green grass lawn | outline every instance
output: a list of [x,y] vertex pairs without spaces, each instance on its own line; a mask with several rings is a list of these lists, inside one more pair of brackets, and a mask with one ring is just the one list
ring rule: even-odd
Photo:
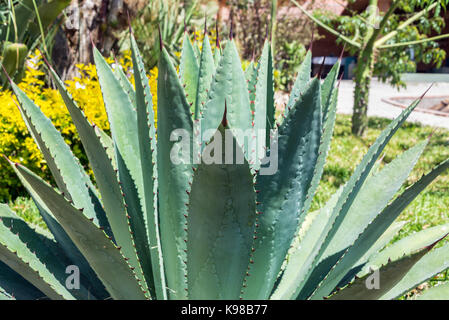
[[[322,180],[313,204],[312,210],[322,207],[329,198],[343,183],[347,181],[359,162],[380,133],[388,124],[390,120],[378,118],[371,118],[369,122],[369,129],[365,138],[361,139],[353,136],[351,132],[350,116],[338,115],[333,140]],[[408,187],[439,163],[449,158],[449,130],[421,126],[406,122],[390,142],[385,151],[381,166],[391,161],[398,155],[421,141],[425,140],[433,133],[430,143],[403,188]],[[393,241],[396,241],[414,232],[440,224],[449,223],[449,171],[431,184],[402,214],[398,219],[408,222]],[[28,222],[45,227],[36,208],[30,199],[24,198],[19,198],[10,204],[15,211]],[[433,285],[438,281],[446,281],[448,276],[445,272],[429,283]]]

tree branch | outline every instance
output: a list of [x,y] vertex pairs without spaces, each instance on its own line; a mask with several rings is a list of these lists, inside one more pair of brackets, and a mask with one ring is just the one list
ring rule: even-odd
[[330,33],[336,36],[349,44],[358,48],[361,48],[361,44],[355,41],[354,41],[347,37],[343,35],[329,26],[328,26],[316,18],[301,6],[294,0],[290,1],[295,5],[307,16],[314,22],[321,27]]
[[434,37],[417,40],[414,41],[402,42],[391,44],[384,45],[377,47],[380,49],[384,49],[398,47],[412,45],[414,45],[431,41],[435,41],[447,38],[449,38],[449,34],[444,34],[442,35],[436,36]]
[[438,2],[436,2],[431,5],[425,9],[419,12],[404,22],[400,25],[399,25],[397,29],[389,33],[380,39],[376,41],[374,45],[375,47],[379,47],[389,40],[396,36],[399,32],[400,30],[404,29],[411,24],[419,19],[433,9],[438,5]]

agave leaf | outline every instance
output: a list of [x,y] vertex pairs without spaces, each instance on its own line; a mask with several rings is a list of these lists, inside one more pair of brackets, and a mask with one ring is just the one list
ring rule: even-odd
[[197,59],[197,64],[199,65],[200,60],[201,56],[201,51],[199,46],[199,42],[195,40],[193,44],[193,47],[196,59]]
[[[27,228],[26,224],[22,224],[22,237],[10,230],[11,222],[8,218],[14,218],[15,214],[5,205],[0,205],[0,212],[2,219],[0,223],[0,260],[18,273],[23,277],[30,282],[46,295],[53,299],[75,299],[73,295],[62,285],[58,279],[48,268],[49,267],[54,271],[58,268],[64,268],[61,265],[57,265],[59,261],[49,251],[41,241],[41,239],[35,239],[39,236]],[[36,249],[40,257],[36,256],[31,250],[31,248]],[[22,238],[33,243],[30,244],[22,242]],[[45,258],[45,261],[40,260]],[[63,274],[65,269],[62,269]]]
[[[201,164],[195,172],[190,199],[188,222],[188,240],[187,244],[188,262],[189,299],[239,299],[244,277],[248,266],[254,233],[254,221],[256,214],[255,196],[253,180],[248,163],[242,164]],[[224,128],[221,126],[212,144],[216,146],[213,152],[220,152],[219,148],[221,145],[222,159],[225,157],[225,153]]]
[[13,300],[15,300],[12,296],[7,293],[0,287],[0,301]]
[[159,221],[157,209],[157,193],[156,140],[152,97],[145,72],[142,59],[133,35],[131,35],[131,41],[132,55],[135,79],[136,93],[136,104],[139,146],[142,171],[145,207],[145,214],[148,228],[147,228],[150,247],[151,266],[143,264],[144,270],[148,270],[146,275],[155,291],[156,297],[161,300],[167,298],[166,290],[165,277],[163,267],[163,260],[160,242],[160,238],[158,225]]
[[299,218],[314,172],[322,133],[320,91],[319,79],[314,79],[279,129],[278,148],[279,160],[277,172],[273,175],[258,175],[256,188],[260,190],[256,199],[260,204],[257,209],[261,213],[255,221],[259,226],[254,246],[253,258],[254,262],[250,267],[243,298],[248,299],[266,299],[270,294],[287,252],[297,231]]
[[273,73],[272,52],[271,43],[267,40],[264,45],[264,46],[258,67],[258,71],[256,87],[255,108],[255,115],[254,126],[258,133],[259,133],[259,130],[266,133],[265,137],[265,141],[261,141],[256,145],[263,150],[270,144],[270,130],[274,129],[275,121],[274,87],[273,86]]
[[401,296],[440,273],[448,269],[449,267],[449,243],[441,247],[433,250],[422,258],[416,265],[412,267],[396,285],[387,292],[382,295],[381,300],[388,300],[395,299]]
[[427,290],[421,295],[416,299],[419,300],[448,300],[449,298],[449,283],[445,283],[445,284],[438,285],[431,288]]
[[[126,93],[122,88],[119,81],[115,78],[110,67],[95,47],[94,50],[94,56],[98,77],[102,91],[105,104],[111,129],[112,137],[114,143],[119,179],[121,183],[121,188],[127,207],[129,224],[133,237],[136,251],[139,257],[150,257],[149,243],[147,235],[147,225],[146,216],[144,211],[145,201],[144,196],[145,196],[142,173],[142,162],[140,157],[135,155],[140,155],[140,148],[138,138],[138,124],[137,115]],[[151,272],[151,266],[148,259],[140,259],[142,271],[146,279],[150,277],[145,272]],[[141,285],[146,286],[146,282],[144,280]]]
[[[375,267],[385,263],[390,259],[393,260],[404,255],[407,255],[421,247],[428,246],[447,235],[449,231],[449,224],[445,224],[420,231],[402,239],[370,258],[362,270],[357,274],[360,278],[369,272],[369,267]],[[447,248],[443,247],[433,251],[423,258],[423,262],[419,262],[419,266],[424,269],[418,271],[414,266],[410,271],[410,274],[407,274],[402,281],[385,295],[382,299],[391,299],[393,294],[398,297],[407,292],[438,273],[437,271],[441,269],[441,271],[448,267]],[[433,253],[441,250],[439,257],[434,257]],[[428,263],[430,258],[432,264]]]
[[387,292],[398,283],[401,279],[432,247],[419,250],[419,251],[408,256],[405,256],[393,262],[387,264],[379,268],[378,272],[379,278],[379,288],[370,288],[366,284],[370,281],[369,277],[376,276],[369,274],[364,277],[358,278],[351,284],[334,294],[330,299],[335,300],[374,300],[378,299],[386,292]]
[[58,220],[66,232],[85,257],[105,286],[107,290],[114,299],[145,299],[145,294],[134,273],[123,257],[119,248],[108,238],[104,232],[83,215],[82,211],[74,207],[61,195],[56,192],[47,184],[38,179],[25,168],[19,165],[16,167],[30,185],[35,191],[45,202],[45,203]]
[[343,187],[341,187],[330,198],[323,208],[315,212],[309,213],[303,224],[299,234],[301,237],[299,244],[290,255],[285,269],[280,282],[270,299],[275,300],[295,299],[299,293],[298,288],[307,270],[304,265],[309,254],[319,240],[331,213],[343,191]]
[[115,171],[116,169],[117,171],[117,162],[114,149],[114,144],[112,138],[107,134],[100,128],[98,126],[94,126],[94,128],[95,132],[107,154],[109,159],[111,159],[111,163]]
[[[7,159],[13,169],[26,189],[31,196],[39,211],[44,221],[57,242],[59,244],[70,261],[78,266],[81,274],[85,276],[91,284],[89,287],[93,295],[99,299],[104,299],[109,296],[105,290],[103,285],[98,279],[95,273],[89,265],[89,264],[62,227],[55,217],[48,208],[45,203],[23,176],[16,166],[16,164]],[[35,179],[42,180],[42,183],[44,183],[42,179],[30,171],[29,174],[34,175]]]
[[252,61],[251,61],[250,65],[248,65],[245,71],[245,75],[248,86],[249,97],[250,101],[250,105],[252,113],[252,121],[254,121],[255,109],[256,87],[259,68],[259,65],[257,65]]
[[129,99],[130,99],[131,104],[135,106],[136,104],[136,93],[134,88],[132,84],[129,80],[127,76],[125,74],[121,65],[116,62],[114,69],[113,67],[113,72],[115,76],[120,83],[123,89],[127,94]]
[[[324,257],[323,254],[327,248],[333,241],[338,230],[347,215],[358,195],[377,159],[391,138],[405,120],[418,104],[420,100],[417,100],[405,110],[404,110],[400,116],[390,123],[388,127],[384,130],[368,151],[356,169],[354,173],[344,187],[341,195],[330,215],[319,241],[311,251],[303,267],[308,269],[308,275],[305,280],[297,282],[302,284],[300,290],[312,274],[312,272]],[[338,254],[344,254],[341,250]]]
[[310,50],[309,50],[306,55],[303,62],[300,67],[298,73],[297,78],[291,92],[290,97],[283,116],[287,117],[288,111],[293,108],[296,102],[300,96],[305,90],[310,80],[311,70],[312,58],[312,54]]
[[197,120],[200,118],[200,114],[203,108],[207,101],[209,92],[215,71],[215,67],[214,60],[209,40],[207,33],[206,34],[203,43],[199,64],[198,81],[195,101],[194,106],[194,119]]
[[191,113],[194,114],[195,110],[195,105],[198,88],[198,78],[199,70],[198,59],[194,50],[194,47],[191,42],[188,33],[185,33],[183,42],[180,65],[179,70],[180,80],[184,88],[187,100],[191,107]]
[[[370,177],[362,188],[335,236],[338,241],[330,244],[323,255],[322,261],[317,269],[319,274],[315,279],[310,278],[316,284],[321,282],[313,295],[319,299],[329,294],[338,284],[351,268],[377,240],[393,222],[401,212],[396,212],[394,216],[378,215],[387,205],[407,178],[427,145],[429,141],[424,141],[405,152],[383,168],[380,172]],[[342,255],[334,253],[343,251]],[[327,259],[333,255],[334,259]]]
[[[323,122],[328,117],[328,113],[332,104],[332,100],[334,99],[333,93],[336,89],[335,90],[335,86],[340,68],[341,64],[341,60],[337,60],[339,61],[333,66],[331,70],[328,74],[322,85],[322,95],[321,100],[323,104]],[[336,100],[335,103],[337,103]]]
[[[326,162],[327,157],[330,147],[335,125],[337,111],[337,107],[338,89],[335,89],[332,93],[333,97],[334,98],[330,101],[331,105],[327,107],[328,113],[326,118],[323,118],[324,124],[323,133],[321,137],[321,141],[318,154],[318,158],[315,167],[315,169],[312,180],[308,189],[306,199],[301,212],[299,223],[300,226],[304,218],[309,210],[322,176]],[[322,105],[322,110],[326,106]]]
[[[44,264],[47,269],[51,272],[60,283],[65,283],[67,277],[66,270],[67,266],[72,265],[70,261],[66,256],[59,245],[55,242],[38,233],[27,225],[28,224],[19,217],[5,205],[0,205],[0,223],[4,233],[7,227],[10,234],[17,235],[20,240],[24,243],[29,250],[34,253],[37,259]],[[74,290],[70,293],[77,299],[83,299],[96,298],[89,291],[90,284],[83,278],[80,284],[80,289]]]
[[228,50],[225,50],[218,66],[212,82],[208,100],[204,108],[201,120],[201,137],[203,141],[209,141],[215,133],[223,119],[225,112],[226,101],[229,99],[229,70],[232,64],[232,52],[230,46],[229,46]]
[[221,57],[222,53],[221,50],[222,52],[221,48],[217,47],[214,51],[214,61],[215,67],[218,67]]
[[342,287],[351,282],[354,278],[363,268],[371,257],[375,255],[389,243],[390,243],[397,234],[407,222],[405,221],[401,221],[397,222],[394,222],[384,233],[365,253],[354,265],[349,272],[345,275],[337,286],[338,287]]
[[130,229],[128,225],[127,214],[124,201],[113,165],[99,138],[97,136],[94,128],[90,124],[80,108],[77,105],[54,70],[50,68],[52,74],[59,91],[68,109],[72,119],[76,127],[92,168],[100,192],[107,217],[115,240],[118,246],[122,247],[122,251],[124,256],[129,259],[129,264],[136,269],[136,273],[140,280],[144,280],[140,264],[136,255],[136,251]]
[[[45,294],[43,293],[8,266],[0,261],[0,297],[2,294],[4,299],[9,300],[13,297],[18,300],[35,300],[42,299],[46,298]],[[2,300],[1,296],[0,300]]]
[[104,212],[99,204],[95,189],[89,178],[77,160],[73,155],[69,147],[64,141],[61,135],[56,129],[51,122],[40,110],[26,95],[20,88],[13,83],[10,83],[20,104],[20,110],[29,130],[44,156],[56,182],[60,190],[79,207],[84,209],[84,214],[89,218],[93,218],[95,222],[110,232],[108,223]]
[[449,224],[444,224],[417,232],[398,241],[393,244],[372,257],[369,260],[366,265],[358,274],[359,277],[369,272],[369,268],[374,266],[375,267],[386,263],[389,259],[394,260],[402,256],[407,255],[419,248],[430,245],[436,241],[442,238],[449,233]]
[[171,154],[177,140],[171,142],[172,130],[180,129],[189,136],[183,143],[188,143],[189,149],[192,144],[193,125],[189,106],[174,67],[171,62],[167,52],[164,47],[159,62],[158,93],[158,132],[157,155],[159,186],[159,203],[162,252],[164,256],[167,283],[170,298],[179,299],[187,299],[187,281],[185,277],[187,270],[186,262],[187,255],[185,251],[187,247],[185,240],[187,239],[186,224],[187,207],[193,176],[191,152],[186,159],[181,158],[179,164],[174,164]]
[[[226,116],[229,126],[233,132],[238,144],[241,146],[245,145],[244,137],[240,134],[236,134],[236,130],[246,131],[252,129],[252,117],[248,92],[244,72],[243,72],[240,59],[234,40],[228,42],[224,51],[223,57],[225,68],[225,79],[226,79],[224,96],[227,108]],[[249,150],[245,148],[243,150],[248,159]],[[223,103],[224,101],[219,102]]]
[[[252,116],[245,75],[242,69],[240,59],[233,39],[226,46],[222,58],[218,67],[212,84],[208,102],[207,102],[201,123],[202,136],[202,141],[209,141],[222,121],[226,110],[226,119],[228,124],[237,140],[238,146],[245,146],[244,136],[247,132],[246,131],[252,129]],[[248,148],[244,148],[244,153],[248,159],[249,152]]]
[[75,299],[58,281],[33,254],[27,249],[25,244],[23,244],[15,237],[9,234],[3,234],[8,236],[10,242],[15,242],[16,246],[10,243],[6,244],[2,240],[0,244],[0,258],[4,263],[17,272],[47,296],[52,299],[56,300],[69,299]]

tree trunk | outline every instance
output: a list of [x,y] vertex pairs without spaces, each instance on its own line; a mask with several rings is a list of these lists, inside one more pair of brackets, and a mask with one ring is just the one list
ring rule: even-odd
[[363,136],[368,126],[368,119],[367,115],[369,100],[369,92],[374,66],[374,43],[377,37],[376,26],[377,10],[378,0],[370,0],[367,10],[369,10],[369,14],[367,26],[367,31],[364,37],[363,45],[358,58],[356,72],[354,98],[352,122],[352,133],[358,136]]
[[113,52],[117,52],[117,33],[128,28],[127,11],[133,17],[139,8],[146,4],[139,0],[73,0],[71,4],[66,11],[67,18],[62,27],[58,32],[55,40],[55,44],[52,55],[54,63],[63,80],[72,78],[78,74],[75,65],[77,63],[89,64],[93,62],[92,49],[92,41],[102,53],[109,55]]
[[371,79],[373,75],[374,61],[374,52],[372,48],[365,48],[358,57],[358,59],[355,77],[354,103],[352,121],[352,134],[359,136],[363,136],[368,126],[368,116],[367,116],[369,100],[369,94]]

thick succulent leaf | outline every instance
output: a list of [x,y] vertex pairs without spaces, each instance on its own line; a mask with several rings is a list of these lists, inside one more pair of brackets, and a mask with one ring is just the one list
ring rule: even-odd
[[[245,75],[243,71],[237,49],[233,40],[226,45],[212,84],[208,102],[206,104],[201,123],[202,141],[209,141],[222,121],[226,108],[226,118],[230,127],[237,139],[239,145],[244,147],[244,135],[246,131],[252,129],[252,116]],[[248,148],[244,148],[244,154],[248,157]],[[239,131],[244,134],[239,134]]]
[[14,298],[14,297],[9,294],[0,287],[0,301],[16,300]]
[[[147,235],[147,223],[144,211],[145,201],[144,194],[145,196],[142,173],[142,162],[140,157],[135,155],[140,155],[140,149],[138,137],[138,128],[137,113],[135,112],[127,94],[122,88],[119,81],[114,76],[112,70],[98,50],[94,47],[94,57],[98,76],[107,112],[114,144],[119,178],[121,185],[121,189],[127,208],[129,225],[131,229],[137,254],[140,258],[142,271],[146,279],[150,278],[144,273],[148,272],[148,259],[143,259],[150,256],[149,243]],[[142,281],[142,285],[145,287],[146,283]]]
[[[0,216],[2,221],[0,223],[0,260],[14,270],[31,283],[47,296],[52,299],[76,299],[65,287],[60,281],[59,274],[55,275],[49,270],[56,271],[61,270],[63,275],[65,270],[57,259],[39,238],[38,234],[31,230],[25,225],[15,227],[21,229],[22,233],[21,236],[9,229],[11,225],[10,219],[17,216],[5,205],[0,205]],[[30,242],[26,244],[23,240]],[[37,250],[34,254],[32,250]]]
[[3,293],[3,298],[14,298],[18,300],[33,300],[46,299],[47,297],[43,293],[8,266],[0,261],[0,297]]
[[369,274],[364,277],[357,279],[346,287],[338,291],[329,299],[336,300],[378,300],[383,294],[387,292],[399,282],[404,276],[424,255],[428,253],[429,248],[424,248],[413,254],[400,258],[400,259],[382,266],[377,270],[379,277],[379,288],[371,288],[366,284],[370,281],[370,277],[376,275]]
[[277,300],[288,300],[295,299],[299,292],[299,288],[307,270],[305,263],[308,256],[319,240],[324,228],[331,213],[343,191],[343,187],[341,187],[337,192],[333,194],[324,207],[317,211],[309,213],[303,223],[300,230],[299,235],[301,238],[298,245],[294,249],[288,257],[288,261],[280,282],[270,299]]
[[[256,214],[255,194],[252,175],[248,163],[242,164],[200,164],[195,172],[190,199],[188,222],[187,256],[188,270],[189,299],[239,299],[243,281],[248,266],[254,233],[254,222]],[[225,151],[224,130],[221,126],[211,145],[215,154],[220,152],[224,160]]]
[[[227,108],[227,112],[226,115],[229,126],[234,133],[236,129],[244,132],[247,130],[252,129],[252,116],[245,75],[242,68],[240,58],[234,40],[231,40],[226,46],[223,59],[226,67],[225,99]],[[235,133],[237,142],[241,146],[245,145],[244,136]],[[249,149],[243,148],[244,154],[248,156]]]
[[273,71],[272,51],[271,44],[272,43],[267,40],[264,45],[261,58],[260,59],[258,67],[258,71],[256,87],[255,108],[255,113],[254,126],[258,133],[256,137],[260,135],[259,130],[265,133],[265,140],[257,143],[257,147],[262,149],[262,152],[270,143],[270,130],[275,128],[275,115]]
[[114,69],[113,67],[113,72],[115,76],[120,83],[123,89],[127,94],[129,98],[132,105],[136,105],[136,95],[135,90],[132,84],[129,80],[127,76],[125,74],[121,65],[116,62]]
[[371,257],[375,255],[388,244],[390,243],[397,234],[407,222],[405,221],[399,221],[393,223],[375,243],[365,253],[354,265],[349,272],[345,275],[337,286],[338,287],[342,287],[351,282],[354,278],[363,268]]
[[332,100],[334,99],[333,94],[335,90],[337,79],[341,64],[341,60],[337,60],[339,61],[333,66],[331,70],[328,74],[322,85],[322,96],[321,100],[323,105],[323,122],[328,117],[328,113],[332,104]]
[[198,83],[199,67],[198,60],[200,56],[195,53],[195,49],[190,40],[188,33],[186,32],[184,35],[179,72],[180,80],[184,88],[186,97],[188,102],[190,106],[191,113],[194,114],[195,110],[195,104],[197,96]]
[[[57,243],[43,235],[38,233],[33,229],[27,225],[27,223],[20,218],[6,206],[0,204],[0,221],[3,225],[2,228],[9,228],[10,233],[18,236],[19,238],[36,257],[50,271],[61,284],[64,284],[68,276],[66,273],[66,268],[73,264],[63,251],[61,247]],[[87,281],[84,274],[80,280],[80,288],[75,290],[69,290],[72,295],[77,299],[96,299],[96,298],[90,289],[92,285]]]
[[198,82],[195,101],[194,106],[194,110],[195,120],[200,119],[200,114],[207,101],[209,92],[215,71],[215,67],[214,60],[209,40],[207,33],[204,39],[199,63]]
[[[312,294],[319,299],[330,294],[345,275],[351,268],[390,226],[401,212],[396,212],[395,216],[387,216],[379,214],[387,205],[402,185],[409,175],[427,145],[428,141],[425,141],[408,150],[387,165],[378,173],[370,177],[362,187],[335,236],[338,240],[330,244],[324,252],[320,263],[317,267],[317,276],[310,276],[312,287],[318,285],[317,290]],[[314,290],[309,287],[304,290]],[[306,291],[305,295],[310,294]]]
[[96,192],[89,178],[77,160],[73,155],[69,147],[64,141],[61,135],[46,116],[40,111],[39,107],[34,104],[19,87],[12,83],[12,87],[20,104],[20,111],[34,139],[42,152],[60,190],[79,207],[84,209],[84,214],[89,218],[94,218],[95,223],[105,228],[108,228],[107,220],[104,211],[100,208]]
[[195,40],[193,44],[193,48],[194,50],[195,56],[197,60],[198,66],[199,64],[199,63],[201,55],[200,45],[199,41]]
[[367,273],[368,273],[371,267],[376,267],[386,263],[389,260],[395,260],[400,257],[407,255],[423,247],[431,245],[449,233],[449,224],[444,224],[420,231],[406,237],[396,242],[372,257],[369,260],[363,269],[358,274],[358,276],[362,276]]
[[[165,287],[166,287],[163,266],[163,261],[158,224],[159,222],[157,208],[157,188],[156,145],[156,138],[152,97],[142,59],[133,35],[131,35],[131,43],[133,64],[136,90],[136,102],[138,133],[139,144],[143,182],[145,209],[145,214],[147,222],[148,237],[150,248],[149,257],[141,255],[141,260],[147,260],[142,264],[146,273],[146,277],[154,288],[156,297],[162,300],[167,298]],[[151,259],[151,265],[147,264]]]
[[208,100],[203,110],[202,117],[200,121],[201,127],[201,137],[203,141],[209,141],[215,133],[222,121],[225,113],[225,109],[229,95],[228,89],[229,87],[229,70],[232,63],[232,53],[230,48],[225,51],[217,67],[215,75],[214,75],[209,94]]
[[[32,198],[38,209],[41,216],[57,242],[63,250],[65,254],[72,264],[76,264],[80,270],[80,274],[88,280],[91,284],[90,286],[86,285],[92,291],[93,295],[99,299],[104,299],[110,296],[106,291],[87,261],[70,238],[42,199],[31,186],[17,168],[15,163],[8,160],[11,166],[25,188]],[[42,179],[30,171],[28,171],[35,179],[40,180],[44,183]]]
[[304,61],[302,63],[298,72],[297,78],[291,92],[284,114],[285,118],[287,115],[289,110],[294,107],[296,102],[305,90],[310,80],[311,73],[312,59],[312,54],[310,50],[306,54]]
[[214,51],[214,61],[215,67],[218,67],[221,57],[222,53],[220,48],[216,48]]
[[386,207],[380,215],[396,217],[397,213],[402,212],[422,191],[437,178],[443,173],[449,169],[449,159],[440,164],[427,174],[421,177],[418,181],[408,188]]
[[109,159],[111,159],[111,162],[113,166],[114,170],[117,170],[117,163],[114,148],[114,143],[111,137],[107,134],[100,128],[98,126],[94,126],[94,127],[97,137],[99,137],[101,143],[107,154]]
[[445,284],[438,285],[431,288],[427,290],[421,295],[416,299],[419,300],[449,300],[449,283],[443,283]]
[[[309,210],[320,182],[324,169],[326,162],[327,157],[330,147],[335,125],[337,109],[338,88],[334,88],[333,95],[333,99],[330,101],[331,105],[326,107],[328,111],[327,117],[324,120],[323,125],[324,123],[323,133],[321,137],[321,141],[319,149],[317,162],[316,162],[314,174],[309,188],[307,194],[305,202],[301,213],[299,225],[302,225],[302,220],[306,215]],[[325,107],[322,103],[322,109]]]
[[[333,243],[335,236],[357,197],[376,161],[385,147],[396,131],[418,104],[420,100],[416,100],[413,104],[403,111],[401,115],[389,124],[370,148],[356,169],[354,173],[344,187],[341,195],[331,213],[324,228],[319,240],[311,251],[309,256],[303,266],[308,269],[306,281],[299,281],[299,283],[305,284],[321,260],[325,251],[329,245]],[[344,251],[340,251],[337,255],[341,255]]]
[[273,146],[279,151],[278,169],[274,175],[257,175],[257,187],[258,191],[257,200],[260,203],[258,207],[259,214],[256,222],[259,226],[254,246],[253,258],[254,263],[250,265],[249,275],[246,280],[247,288],[243,290],[245,299],[266,299],[270,294],[285,257],[299,226],[299,219],[314,172],[322,133],[320,91],[319,79],[314,79],[278,130],[278,145]]
[[382,300],[389,300],[398,298],[416,287],[426,281],[449,268],[449,243],[441,247],[433,250],[425,256],[414,266],[408,272],[395,286],[381,297]]
[[89,160],[90,165],[94,173],[95,177],[101,196],[102,201],[116,244],[122,248],[123,255],[129,259],[129,264],[136,269],[136,273],[141,280],[144,280],[140,265],[136,253],[136,251],[130,229],[128,225],[127,214],[124,201],[112,162],[98,137],[94,127],[90,124],[80,108],[77,105],[54,70],[50,69],[56,84],[65,103],[78,132]]
[[25,244],[21,243],[19,238],[3,233],[9,237],[7,243],[3,241],[5,239],[0,239],[0,260],[13,269],[51,299],[58,300],[62,300],[64,299],[71,300],[75,299],[67,290],[64,286],[60,284],[56,278],[46,268],[33,254],[32,252],[27,249]]
[[96,273],[98,277],[103,283],[113,299],[145,299],[145,294],[134,273],[122,255],[120,249],[108,238],[104,232],[83,215],[82,211],[73,206],[61,195],[56,192],[47,184],[38,179],[25,168],[19,165],[17,168],[35,191],[45,202],[46,205],[53,213],[71,239],[85,257]]
[[254,61],[251,61],[251,62],[247,67],[245,71],[245,75],[248,86],[249,97],[250,101],[250,105],[253,117],[252,116],[252,121],[254,121],[255,111],[256,88],[258,74],[259,66],[254,63]]
[[190,152],[186,160],[181,155],[179,164],[175,164],[171,156],[173,149],[178,141],[171,141],[173,130],[180,129],[189,136],[179,143],[188,143],[189,150],[192,142],[193,125],[189,105],[187,101],[181,84],[178,79],[175,69],[171,62],[167,52],[164,47],[159,62],[158,93],[158,132],[157,155],[159,186],[159,202],[161,241],[166,273],[169,296],[175,299],[182,299],[187,298],[187,280],[185,276],[187,272],[187,267],[185,263],[187,256],[186,252],[187,246],[185,242],[187,238],[186,226],[187,220],[187,208],[193,175],[192,164],[192,156]]

